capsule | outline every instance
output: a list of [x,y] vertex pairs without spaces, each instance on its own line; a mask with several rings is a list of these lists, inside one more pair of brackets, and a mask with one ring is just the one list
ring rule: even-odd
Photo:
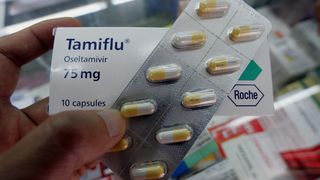
[[160,66],[154,67],[152,67],[147,70],[147,74],[146,76],[148,81],[153,82],[164,82],[176,80],[180,78],[182,73],[182,71],[181,67],[175,64],[171,64],[167,65]]
[[223,16],[229,11],[230,5],[229,3],[225,1],[209,0],[202,0],[199,4],[199,6],[197,10],[196,11],[198,15],[199,16],[203,18],[218,18]]
[[238,71],[240,67],[240,59],[235,57],[218,57],[210,59],[209,59],[206,64],[206,68],[209,73],[213,75],[224,74],[232,73]]
[[245,42],[252,41],[256,40],[261,37],[264,32],[264,26],[260,24],[255,24],[251,25],[237,26],[232,28],[229,33],[229,37],[232,41],[237,42]]
[[184,93],[183,97],[182,104],[185,108],[193,109],[194,108],[206,107],[211,106],[216,103],[216,95],[214,90],[212,89],[208,89],[206,90],[205,90],[189,92]]
[[191,49],[198,48],[204,45],[207,39],[207,37],[205,33],[201,31],[197,31],[193,32],[184,32],[178,33],[173,36],[172,43],[173,46],[178,49]]
[[150,99],[146,100],[144,100],[131,102],[123,104],[120,111],[123,117],[128,118],[143,116],[147,115],[151,115],[156,112],[156,109],[157,105],[155,101]]
[[132,138],[130,136],[126,136],[120,140],[112,149],[111,147],[111,152],[116,152],[128,150],[127,149],[131,146],[132,142]]
[[148,162],[140,164],[134,164],[130,169],[130,175],[132,179],[139,180],[141,179],[148,180],[160,179],[164,177],[167,173],[167,167],[165,163],[161,161],[151,161],[153,162]]
[[175,126],[161,129],[155,134],[157,134],[156,137],[157,141],[161,144],[169,144],[183,142],[189,141],[192,137],[193,132],[191,127],[187,125],[177,125],[179,126]]

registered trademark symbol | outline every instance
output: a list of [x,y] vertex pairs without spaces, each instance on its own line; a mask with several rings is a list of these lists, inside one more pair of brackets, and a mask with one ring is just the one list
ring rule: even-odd
[[124,42],[128,44],[129,42],[130,44],[130,39],[127,38],[127,40],[126,38]]

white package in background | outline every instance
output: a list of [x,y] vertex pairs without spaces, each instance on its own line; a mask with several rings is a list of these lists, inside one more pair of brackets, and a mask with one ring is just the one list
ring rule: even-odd
[[[144,63],[139,65],[138,70],[132,79],[128,79],[122,89],[108,89],[112,92],[116,90],[119,96],[111,108],[119,109],[124,116],[130,118],[130,126],[126,134],[131,140],[130,146],[123,151],[106,154],[105,160],[112,169],[124,179],[166,179],[170,177],[176,166],[184,156],[233,88],[244,70],[255,56],[257,51],[266,40],[271,28],[270,23],[253,9],[240,0],[225,1],[221,4],[212,0],[204,1],[199,5],[199,0],[192,0],[170,30],[166,34]],[[64,68],[52,70],[58,80],[68,79],[65,83],[72,80],[79,83],[89,83],[93,85],[100,83],[106,71],[99,62],[94,68],[82,69],[81,64],[87,62],[82,58],[88,56],[88,50],[98,58],[89,58],[89,63],[101,58],[108,62],[109,57],[118,55],[122,53],[131,53],[126,48],[133,44],[131,39],[124,37],[132,35],[129,31],[127,33],[102,35],[102,38],[92,39],[91,33],[84,36],[80,40],[70,37],[60,38],[55,43],[55,48],[63,44],[77,60]],[[112,101],[104,101],[109,104],[104,105],[101,99],[107,99],[106,95],[93,101],[84,99],[79,102],[75,99],[68,102],[62,102],[64,106],[92,106],[90,105],[108,107]],[[222,5],[224,10],[222,15],[220,11],[213,16],[207,16],[217,5]],[[53,58],[64,60],[68,55],[63,51],[54,53]],[[256,99],[257,93],[247,93],[239,94],[238,90],[238,97]],[[108,70],[119,71],[122,67],[126,70],[131,68],[126,66],[126,61]],[[118,77],[122,75],[119,73],[111,77],[114,83],[109,83],[110,87],[118,85]],[[85,91],[90,94],[90,89],[84,90],[80,86],[73,88],[75,92]],[[50,103],[50,113],[58,113]],[[67,89],[56,86],[55,91],[64,91]],[[98,92],[102,94],[108,92],[104,87]],[[142,32],[140,39],[147,40]],[[56,36],[60,32],[58,28]],[[49,97],[54,99],[58,97]],[[51,104],[56,107],[60,106]]]

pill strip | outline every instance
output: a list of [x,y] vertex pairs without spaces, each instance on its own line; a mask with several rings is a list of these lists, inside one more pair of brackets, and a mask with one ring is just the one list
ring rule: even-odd
[[[113,170],[125,179],[167,179],[201,132],[227,96],[231,88],[235,84],[249,59],[253,58],[255,52],[247,52],[242,48],[246,46],[245,42],[252,46],[259,48],[262,43],[261,37],[266,35],[272,30],[267,20],[250,7],[240,0],[227,1],[203,0],[191,0],[188,6],[134,77],[115,103],[113,108],[120,109],[123,116],[129,118],[130,126],[128,133],[132,138],[133,144],[131,148],[106,157],[107,162],[117,161],[119,164]],[[218,32],[212,31],[204,21],[212,20],[214,25],[219,26],[214,23],[216,18],[225,18],[222,30]],[[233,22],[243,12],[257,21],[249,24],[243,20],[244,25],[238,25]],[[210,52],[220,52],[221,46],[223,50],[227,49],[227,53],[210,56]],[[178,122],[183,125],[177,126],[173,124]],[[189,23],[189,27],[184,25]],[[215,80],[220,78],[220,82]]]

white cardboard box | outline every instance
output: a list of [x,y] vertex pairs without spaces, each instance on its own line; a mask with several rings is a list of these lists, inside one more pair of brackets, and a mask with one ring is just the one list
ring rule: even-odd
[[[86,110],[110,108],[156,46],[168,30],[165,28],[84,28],[60,28],[56,29],[51,70],[49,112],[51,115],[62,111],[71,110]],[[262,115],[273,114],[273,96],[269,52],[268,43],[265,41],[255,56],[252,63],[254,67],[260,69],[260,73],[250,80],[239,80],[237,88],[237,91],[253,91],[259,93],[257,100],[240,100],[234,99],[232,91],[215,115]],[[116,50],[116,42],[119,47],[121,46],[120,50]]]

